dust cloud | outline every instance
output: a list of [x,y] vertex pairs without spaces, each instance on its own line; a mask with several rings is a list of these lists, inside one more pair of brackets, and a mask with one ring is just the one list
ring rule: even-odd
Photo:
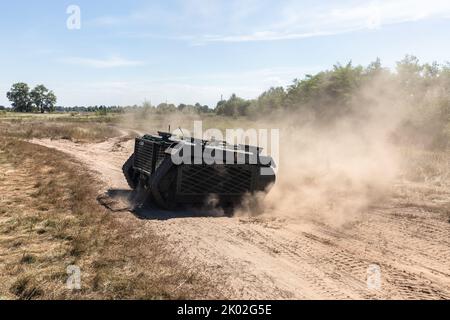
[[[247,197],[240,208],[235,211],[235,216],[266,215],[274,217],[311,218],[337,227],[360,220],[372,204],[381,204],[387,200],[393,181],[400,173],[401,161],[398,146],[393,143],[393,134],[407,115],[408,108],[397,93],[398,89],[390,81],[388,86],[383,76],[375,79],[358,91],[355,101],[345,113],[325,121],[317,119],[317,116],[302,110],[273,114],[267,117],[261,116],[254,120],[242,123],[239,119],[226,122],[220,117],[206,117],[196,114],[184,114],[180,112],[169,114],[158,114],[153,111],[145,115],[143,111],[136,112],[123,119],[123,126],[144,132],[167,131],[170,124],[172,132],[179,127],[192,128],[194,121],[202,121],[207,124],[204,129],[215,127],[221,129],[234,127],[280,129],[277,181],[268,194]],[[340,107],[331,105],[323,106],[317,105],[319,109]]]
[[[393,181],[399,174],[401,167],[401,159],[398,146],[393,143],[392,135],[406,116],[406,107],[395,93],[396,88],[392,87],[386,88],[381,77],[359,91],[360,99],[366,101],[368,105],[355,105],[349,113],[336,119],[324,123],[303,114],[281,114],[271,120],[272,126],[280,128],[280,153],[276,183],[267,195],[258,195],[258,205],[254,207],[254,201],[245,200],[241,209],[235,214],[241,216],[260,214],[276,217],[308,218],[338,227],[361,220],[372,204],[381,204],[388,199]],[[267,118],[260,121],[268,122]]]

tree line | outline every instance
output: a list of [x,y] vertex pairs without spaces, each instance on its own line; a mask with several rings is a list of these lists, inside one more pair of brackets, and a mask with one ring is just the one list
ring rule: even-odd
[[[233,94],[227,99],[219,101],[214,109],[199,103],[193,105],[181,103],[177,106],[169,103],[162,103],[156,106],[146,102],[139,106],[79,106],[68,108],[57,107],[57,111],[96,112],[103,114],[136,111],[147,113],[169,113],[176,112],[204,114],[211,113],[228,117],[245,117],[256,118],[274,114],[279,114],[326,123],[331,123],[336,120],[351,115],[367,116],[377,104],[392,105],[392,112],[400,102],[408,108],[409,114],[402,124],[404,132],[423,132],[425,137],[433,137],[433,143],[440,145],[448,145],[450,134],[450,63],[421,63],[417,57],[408,55],[397,63],[393,70],[382,66],[380,58],[366,66],[356,65],[352,63],[334,65],[331,69],[307,75],[300,79],[294,79],[292,83],[286,87],[272,87],[255,99],[245,99]],[[25,83],[16,83],[6,95],[12,103],[13,111],[28,112],[38,111],[43,112],[55,111],[56,96],[44,86],[40,85],[31,90]],[[364,88],[372,90],[372,96],[362,94]]]
[[[255,116],[285,110],[303,112],[311,112],[318,118],[328,119],[354,111],[355,106],[361,97],[358,96],[360,89],[366,85],[371,85],[374,79],[383,79],[385,88],[392,87],[398,88],[398,96],[404,99],[414,106],[433,103],[442,106],[442,110],[447,111],[450,103],[450,62],[442,65],[435,62],[421,64],[417,57],[408,55],[402,60],[397,63],[394,71],[383,67],[379,58],[366,67],[355,66],[350,62],[344,65],[338,64],[334,65],[332,69],[320,72],[314,75],[307,75],[302,79],[295,79],[292,84],[286,87],[274,87],[264,92],[256,99],[248,100],[240,98],[234,94],[227,100],[218,102],[215,110],[217,114],[228,116]],[[435,97],[434,101],[424,101],[430,90],[434,91]]]
[[12,110],[16,112],[53,112],[55,109],[55,105],[57,101],[57,98],[53,91],[51,91],[41,84],[37,86],[30,90],[30,87],[25,83],[21,82],[13,84],[12,88],[7,93],[7,97],[11,102]]
[[13,111],[24,112],[45,111],[95,112],[103,110],[116,113],[143,108],[155,111],[160,113],[180,111],[202,113],[215,113],[219,115],[234,117],[243,116],[255,117],[259,115],[285,110],[296,111],[309,111],[319,118],[331,118],[348,113],[353,107],[359,89],[377,77],[384,76],[387,85],[398,86],[405,97],[414,96],[411,102],[416,105],[423,99],[416,99],[430,88],[442,89],[439,98],[443,104],[448,105],[450,86],[450,63],[442,65],[435,62],[430,64],[421,64],[416,57],[407,55],[404,59],[398,62],[394,71],[383,67],[379,59],[371,63],[366,67],[355,66],[350,62],[344,65],[340,64],[334,65],[332,69],[320,72],[314,75],[307,74],[303,79],[294,79],[292,84],[286,87],[273,87],[262,93],[257,99],[245,99],[233,94],[226,100],[220,100],[213,109],[199,103],[194,105],[182,103],[178,105],[163,102],[155,107],[146,101],[140,106],[91,106],[55,107],[57,97],[43,85],[37,85],[32,91],[26,83],[15,83],[7,94],[8,99],[12,102]]
[[286,87],[274,87],[262,93],[258,98],[249,100],[243,99],[233,94],[228,100],[220,101],[215,108],[216,113],[223,116],[256,118],[279,114],[284,117],[295,118],[298,124],[310,121],[320,124],[333,124],[340,120],[350,119],[363,125],[377,110],[382,109],[386,116],[399,122],[398,135],[399,139],[407,139],[425,146],[442,149],[450,148],[450,63],[421,63],[417,57],[408,55],[396,63],[395,69],[384,68],[379,58],[367,66],[355,65],[351,62],[344,64],[335,64],[332,69],[306,76],[302,79],[295,79],[292,84]]
[[202,105],[199,103],[193,104],[186,104],[182,103],[178,105],[167,103],[161,103],[155,106],[149,102],[145,101],[142,105],[124,106],[109,106],[103,105],[87,106],[83,106],[65,107],[59,106],[55,107],[55,111],[62,112],[95,112],[100,114],[109,113],[121,113],[137,111],[141,111],[149,113],[168,113],[175,112],[198,113],[213,113],[215,109],[211,109],[208,105]]

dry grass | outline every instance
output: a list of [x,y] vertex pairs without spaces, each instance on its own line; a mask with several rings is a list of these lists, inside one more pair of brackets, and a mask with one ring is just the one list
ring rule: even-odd
[[450,151],[429,151],[411,147],[401,149],[402,165],[402,169],[400,179],[395,188],[393,188],[394,196],[399,206],[406,207],[416,207],[423,211],[435,213],[440,215],[450,223],[450,202],[449,198],[450,182]]
[[[59,152],[16,139],[0,137],[0,298],[15,299],[168,299],[216,297],[208,283],[179,264],[173,254],[165,249],[164,240],[150,231],[143,232],[137,220],[130,218],[125,221],[112,215],[96,201],[97,192],[100,188],[92,175],[74,160]],[[70,264],[81,267],[82,291],[73,291],[66,288],[67,273],[66,269]]]
[[109,123],[114,122],[121,115],[115,114],[99,115],[93,112],[87,113],[75,113],[77,112],[69,113],[59,113],[57,112],[48,114],[34,113],[24,113],[10,112],[0,111],[0,119],[12,121],[15,120],[33,120],[49,122],[49,121],[70,122],[98,122]]
[[214,128],[224,131],[227,129],[234,128],[245,128],[243,129],[253,128],[256,126],[266,126],[266,123],[259,123],[243,117],[232,118],[213,114],[186,114],[179,112],[166,114],[150,113],[147,114],[143,112],[136,111],[136,112],[125,113],[115,120],[124,127],[131,129],[147,132],[168,131],[169,126],[171,127],[171,131],[173,131],[180,127],[189,130],[193,130],[193,125],[194,121],[202,121],[203,130]]
[[415,148],[402,148],[403,170],[403,178],[415,182],[423,182],[440,187],[450,187],[450,151],[428,151]]
[[65,139],[77,142],[99,142],[120,135],[120,131],[113,126],[105,123],[89,122],[47,121],[29,120],[16,119],[14,120],[4,121],[0,123],[0,133],[5,136],[10,136],[23,139],[40,138]]

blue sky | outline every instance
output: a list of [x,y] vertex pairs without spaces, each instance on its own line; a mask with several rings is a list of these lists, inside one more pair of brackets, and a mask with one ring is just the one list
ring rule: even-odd
[[[200,103],[214,106],[222,94],[226,97],[234,92],[246,98],[253,98],[272,86],[287,86],[293,79],[331,67],[336,62],[347,63],[350,59],[356,64],[367,64],[380,56],[384,65],[391,67],[406,54],[414,54],[425,62],[445,62],[450,60],[450,0],[303,1],[234,0],[224,1],[207,0],[165,1],[47,0],[35,1],[23,0],[5,1],[0,3],[0,36],[2,47],[0,51],[0,105],[9,105],[5,95],[13,82],[23,81],[33,85],[41,83],[54,90],[58,97],[58,105],[123,105],[140,104],[146,99],[155,104],[166,101],[174,103]],[[68,5],[77,5],[81,11],[81,29],[73,30],[67,29]]]

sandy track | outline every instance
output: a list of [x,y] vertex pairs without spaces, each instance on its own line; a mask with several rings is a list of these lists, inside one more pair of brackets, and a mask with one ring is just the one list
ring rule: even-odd
[[[232,218],[183,215],[168,213],[148,214],[154,219],[140,220],[142,229],[136,232],[157,232],[167,238],[167,245],[187,267],[197,270],[216,284],[217,289],[227,298],[264,299],[450,299],[450,224],[445,211],[448,206],[449,194],[445,193],[433,198],[439,205],[430,200],[424,205],[404,205],[398,200],[372,209],[350,225],[339,229],[306,219],[278,218],[261,216],[257,218]],[[120,137],[98,144],[77,144],[69,141],[55,140],[32,140],[35,143],[62,151],[80,160],[96,173],[105,184],[105,189],[122,189],[127,187],[121,172],[121,166],[131,153],[134,141],[123,141]],[[369,265],[378,265],[381,270],[381,290],[369,290],[366,284]],[[130,217],[132,213],[123,213]]]

